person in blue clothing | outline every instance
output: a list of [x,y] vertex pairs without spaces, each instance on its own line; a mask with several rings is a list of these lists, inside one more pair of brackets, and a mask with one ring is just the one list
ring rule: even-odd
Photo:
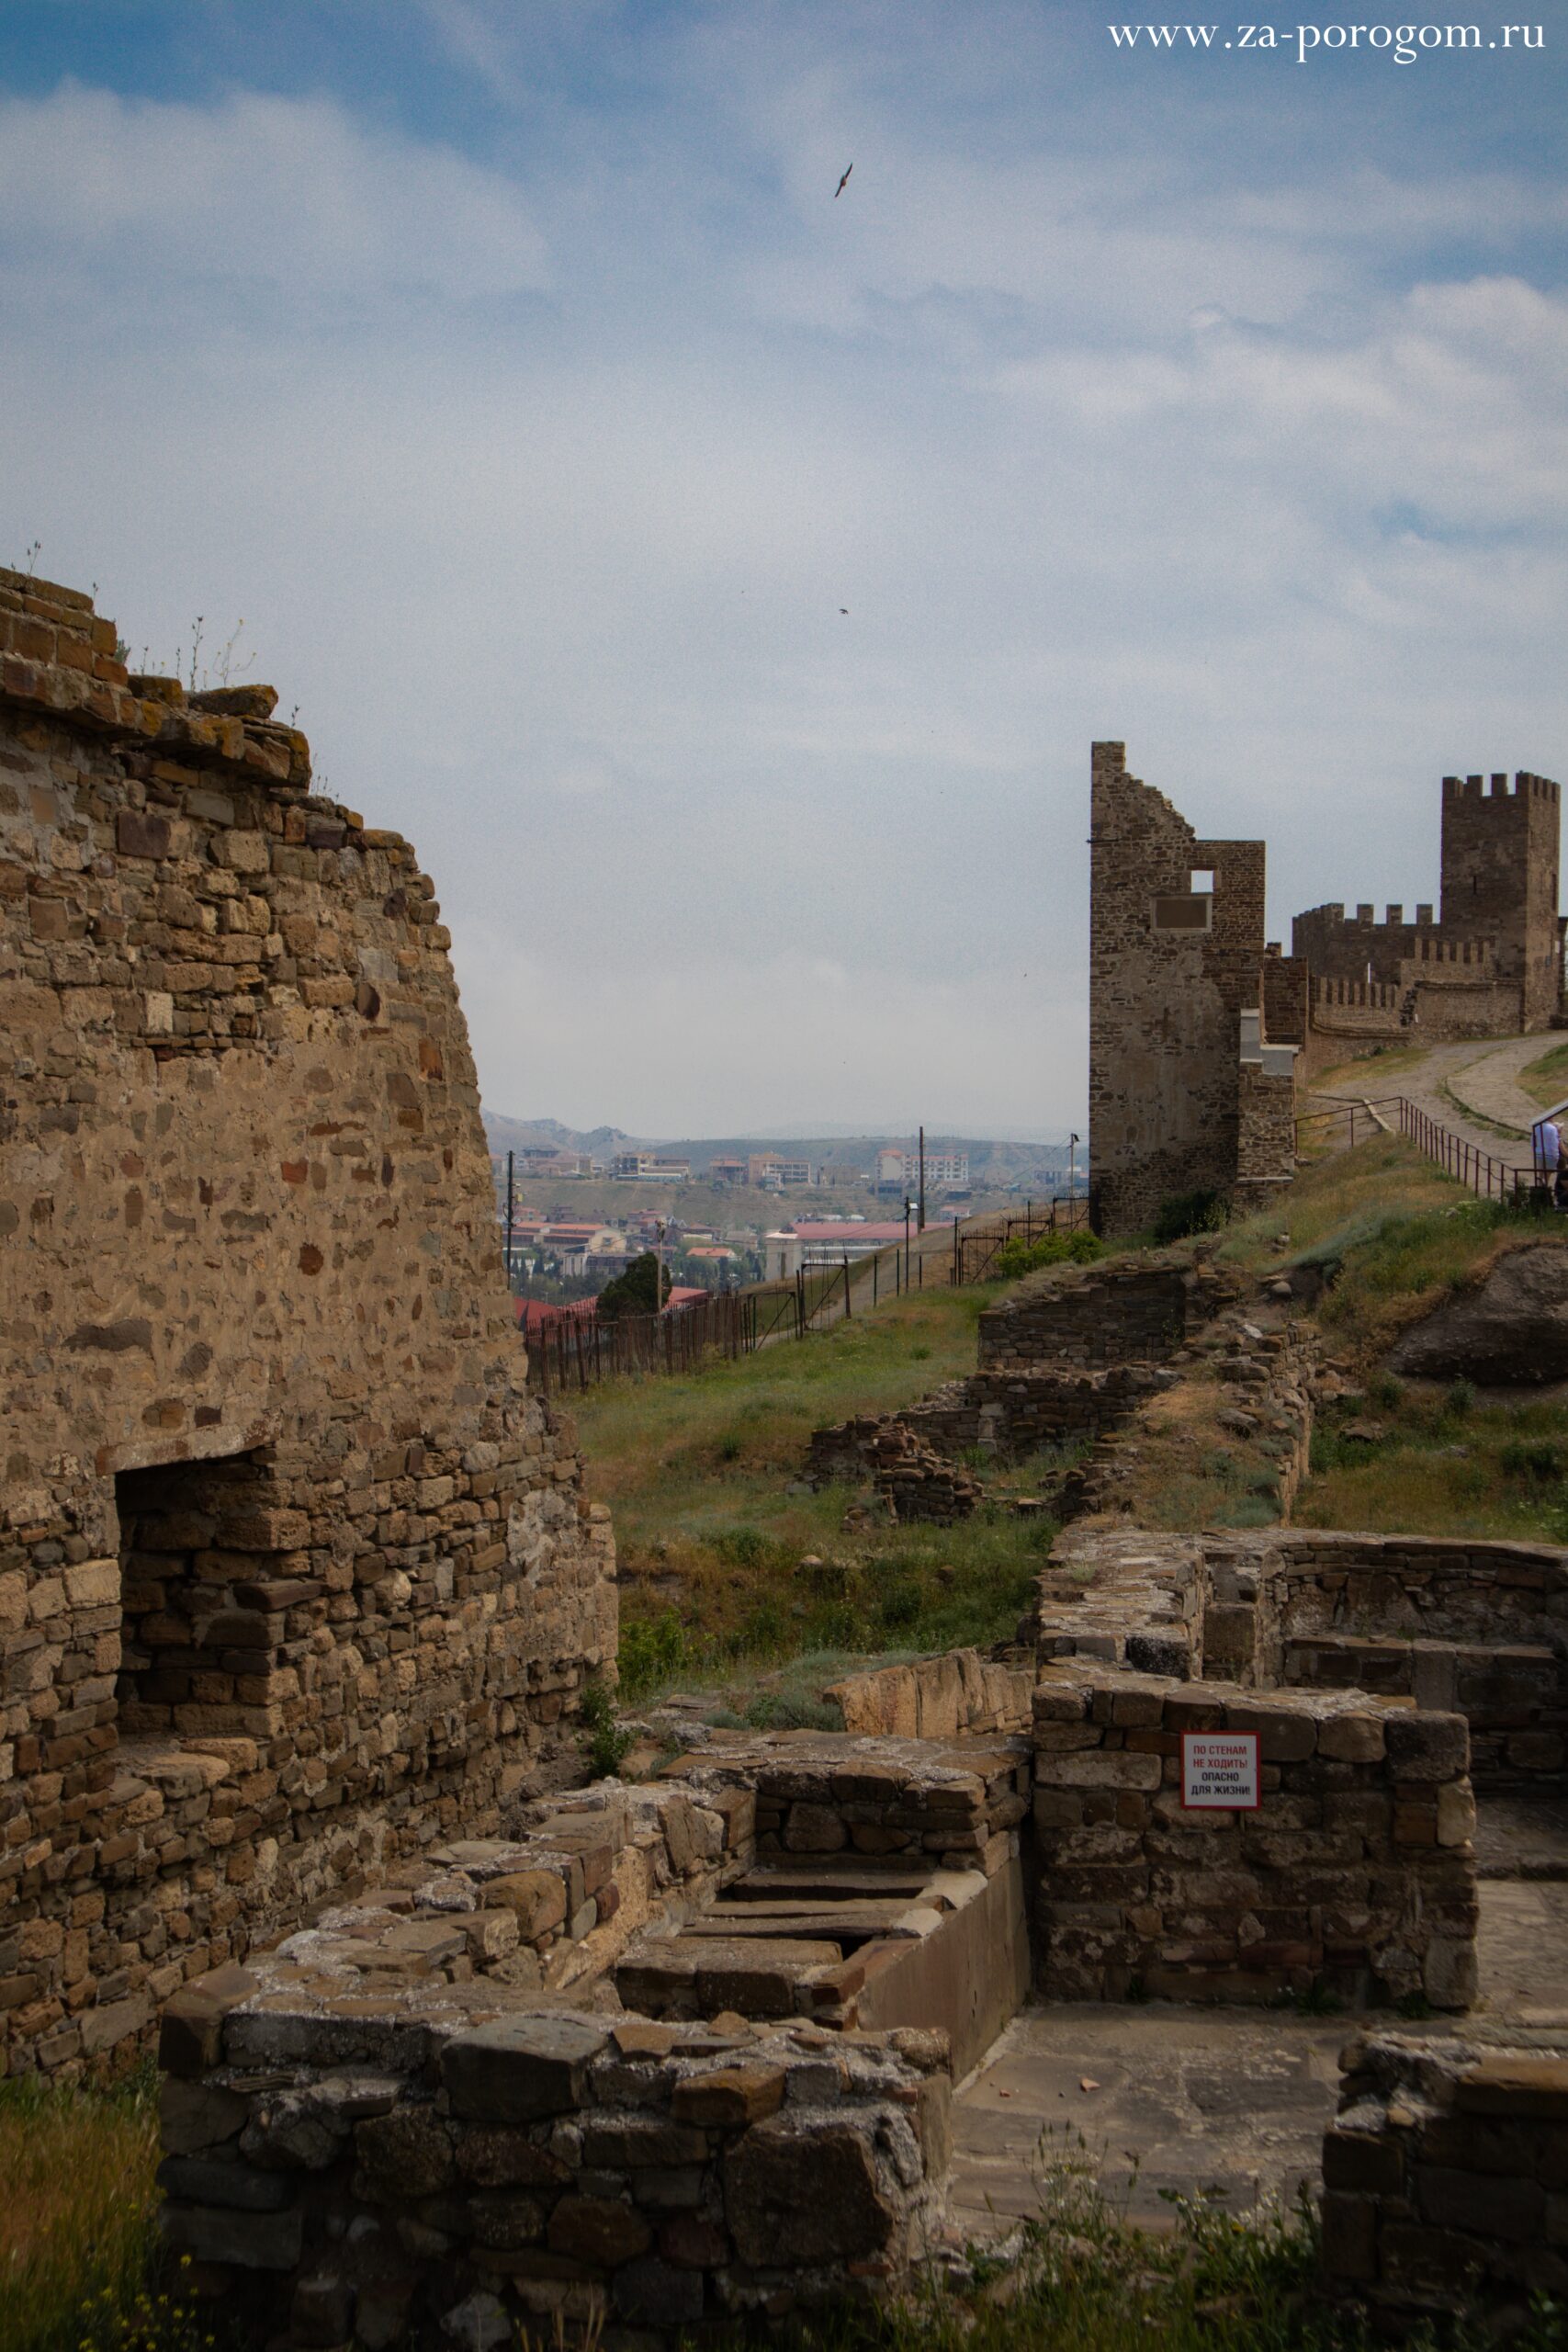
[[1546,1193],[1557,1207],[1564,1205],[1564,1184],[1568,1170],[1565,1167],[1561,1130],[1554,1116],[1547,1115],[1535,1123],[1531,1134],[1535,1180],[1538,1191]]

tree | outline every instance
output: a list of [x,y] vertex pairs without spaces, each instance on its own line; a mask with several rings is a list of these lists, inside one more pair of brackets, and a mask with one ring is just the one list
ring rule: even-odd
[[612,1319],[621,1316],[653,1314],[659,1310],[669,1295],[669,1283],[657,1254],[649,1250],[634,1260],[622,1274],[610,1281],[599,1294],[599,1316]]

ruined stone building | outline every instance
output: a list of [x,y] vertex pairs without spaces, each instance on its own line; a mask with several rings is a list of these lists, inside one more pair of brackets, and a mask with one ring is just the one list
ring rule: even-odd
[[1122,745],[1093,746],[1091,846],[1090,1196],[1099,1229],[1111,1236],[1146,1228],[1165,1199],[1212,1191],[1245,1207],[1291,1179],[1296,1091],[1308,1075],[1381,1045],[1508,1036],[1550,1027],[1562,1019],[1564,919],[1558,914],[1560,794],[1557,784],[1536,775],[1443,779],[1440,913],[1418,904],[1412,924],[1395,904],[1378,925],[1371,905],[1318,907],[1294,918],[1291,956],[1265,939],[1263,843],[1201,841],[1167,799],[1126,773]]
[[75,592],[0,571],[0,1434],[5,1467],[0,1555],[1,2018],[9,2044],[46,2069],[95,2057],[139,2032],[174,1986],[443,1829],[495,1822],[501,1802],[541,1770],[584,1676],[614,1657],[615,1622],[608,1524],[583,1502],[571,1431],[525,1392],[525,1361],[509,1315],[472,1060],[433,888],[406,842],[311,794],[309,749],[262,687],[187,695],[175,680],[127,676],[112,626]]
[[1092,753],[1089,1114],[1091,1206],[1098,1228],[1110,1236],[1148,1227],[1165,1199],[1199,1191],[1258,1199],[1290,1181],[1293,1170],[1294,1040],[1269,1016],[1285,1002],[1265,942],[1265,849],[1261,842],[1202,841],[1167,798],[1127,772],[1122,743],[1097,742]]
[[1408,923],[1402,904],[1390,904],[1380,925],[1371,904],[1359,904],[1351,919],[1339,903],[1320,906],[1294,917],[1292,956],[1310,974],[1308,996],[1314,1065],[1344,1057],[1346,1038],[1403,1038],[1414,1042],[1511,1035],[1551,1027],[1562,1009],[1562,918],[1558,914],[1561,795],[1556,782],[1521,771],[1510,785],[1506,775],[1447,776],[1442,783],[1440,909],[1419,903]]

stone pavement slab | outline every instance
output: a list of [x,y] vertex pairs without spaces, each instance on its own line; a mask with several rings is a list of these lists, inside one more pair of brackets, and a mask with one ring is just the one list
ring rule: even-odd
[[1348,2018],[1302,2018],[1289,2013],[1152,2003],[1135,2007],[1066,2003],[1027,2009],[1012,2021],[956,2101],[951,2221],[967,2239],[996,2239],[1041,2206],[1041,2174],[1055,2155],[1089,2155],[1104,2188],[1145,2226],[1169,2227],[1172,2209],[1160,2191],[1218,2193],[1230,2211],[1241,2211],[1270,2193],[1289,2200],[1319,2173],[1322,2132],[1337,2104],[1339,2051],[1353,2029]]

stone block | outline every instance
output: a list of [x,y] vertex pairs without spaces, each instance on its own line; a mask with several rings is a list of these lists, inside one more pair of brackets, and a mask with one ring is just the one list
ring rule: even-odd
[[413,2106],[396,2107],[389,2113],[360,2122],[354,2131],[356,2156],[377,2196],[387,2199],[431,2196],[446,2187],[455,2176],[450,2133],[431,2108]]
[[242,2163],[220,2161],[208,2156],[165,2156],[157,2167],[156,2182],[169,2199],[203,2206],[218,2206],[248,2212],[274,2212],[288,2204],[292,2188],[286,2177]]
[[615,2274],[611,2290],[617,2312],[626,2321],[663,2329],[671,2329],[698,2324],[704,2317],[705,2293],[702,2271],[648,2256],[625,2263]]
[[728,2150],[723,2165],[726,2221],[741,2261],[757,2267],[807,2267],[824,2263],[871,2259],[884,2254],[894,2235],[898,2216],[881,2186],[868,2140],[848,2124],[823,2124],[780,2116],[754,2125]]
[[652,2231],[645,2218],[629,2203],[611,2199],[569,2196],[558,2200],[547,2223],[547,2241],[553,2253],[610,2270],[646,2253],[652,2243]]
[[447,2044],[441,2053],[441,2073],[455,2115],[479,2122],[517,2123],[571,2110],[582,2103],[588,2065],[608,2041],[608,2028],[581,2017],[546,2014],[519,2017],[485,2026]]
[[1482,2057],[1457,2083],[1454,2098],[1455,2109],[1462,2113],[1514,2117],[1554,2122],[1568,2121],[1568,2060],[1557,2057],[1535,2058],[1511,2053]]
[[1152,1792],[1162,1784],[1162,1761],[1158,1756],[1118,1749],[1052,1757],[1042,1776],[1050,1786],[1072,1789],[1123,1789]]
[[1394,1781],[1438,1782],[1458,1779],[1468,1770],[1470,1744],[1468,1725],[1462,1716],[1398,1712],[1390,1714],[1383,1726],[1389,1770]]
[[174,2252],[189,2256],[193,2260],[256,2269],[286,2271],[298,2266],[303,2247],[303,2218],[296,2208],[260,2213],[170,2202],[161,2208],[160,2227],[165,2244]]
[[489,1879],[480,1889],[480,1902],[485,1908],[505,1907],[514,1915],[520,1938],[525,1943],[535,1943],[540,1936],[563,1924],[567,1916],[569,1891],[567,1882],[555,1871],[532,1870]]
[[671,2098],[671,2111],[681,2121],[696,2126],[750,2125],[774,2113],[783,2104],[787,2079],[784,2067],[760,2063],[728,2066],[687,2077],[676,2084]]

